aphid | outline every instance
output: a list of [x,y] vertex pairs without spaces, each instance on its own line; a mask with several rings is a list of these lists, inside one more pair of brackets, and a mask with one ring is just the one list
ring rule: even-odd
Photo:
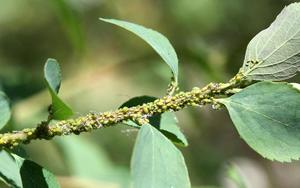
[[161,101],[160,101],[158,102],[157,103],[158,106],[163,106],[165,104]]
[[172,99],[169,97],[166,99],[166,103],[170,103]]
[[194,102],[192,102],[191,105],[193,106],[197,106],[199,105]]
[[147,107],[143,107],[143,112],[147,114],[149,113],[149,109]]
[[197,87],[193,87],[192,90],[199,90],[201,88]]
[[123,107],[122,109],[124,113],[128,112],[128,107]]
[[250,68],[251,69],[252,68],[260,62],[256,60],[250,60],[246,62],[245,65],[246,68]]

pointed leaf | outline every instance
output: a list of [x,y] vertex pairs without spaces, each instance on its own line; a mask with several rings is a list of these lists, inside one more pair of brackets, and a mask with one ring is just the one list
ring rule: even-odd
[[132,158],[131,165],[132,172],[133,188],[152,188],[161,187],[184,188],[189,188],[191,187],[187,170],[184,159],[181,153],[167,138],[151,125],[143,125],[138,134]]
[[74,114],[73,113],[72,109],[59,98],[57,94],[58,94],[60,88],[61,82],[61,72],[60,67],[58,63],[55,59],[48,59],[45,65],[44,70],[44,74],[48,89],[50,93],[52,99],[52,103],[51,107],[53,119],[62,120],[67,118]]
[[246,54],[242,70],[243,70],[245,76],[251,79],[256,80],[284,80],[294,76],[300,69],[300,3],[294,3],[283,9],[271,26],[257,34],[250,42],[247,48]]
[[290,162],[293,159],[297,160],[300,156],[300,95],[299,90],[295,89],[291,84],[283,83],[261,82],[250,86],[244,89],[240,92],[226,99],[218,99],[221,103],[225,104],[229,112],[231,118],[240,135],[253,149],[266,158],[273,160]]
[[6,125],[9,120],[11,116],[11,114],[9,102],[7,97],[4,93],[0,91],[0,130]]
[[116,25],[130,31],[138,36],[148,43],[161,57],[168,65],[171,69],[173,73],[176,82],[177,82],[178,76],[178,60],[177,55],[174,49],[170,43],[168,39],[161,34],[151,29],[132,23],[124,21],[112,19],[108,19],[100,18],[100,20]]

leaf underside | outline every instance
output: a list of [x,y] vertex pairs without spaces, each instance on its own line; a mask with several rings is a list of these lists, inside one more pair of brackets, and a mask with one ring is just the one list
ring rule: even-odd
[[255,80],[270,80],[274,81],[285,80],[294,76],[299,71],[300,67],[300,3],[293,3],[282,10],[282,12],[278,15],[276,19],[271,25],[271,26],[257,34],[250,42],[247,48],[243,66],[242,68],[244,75],[248,78]]

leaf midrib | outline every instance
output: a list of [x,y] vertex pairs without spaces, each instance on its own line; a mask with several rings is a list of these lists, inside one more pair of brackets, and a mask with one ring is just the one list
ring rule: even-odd
[[[282,43],[280,46],[273,50],[270,54],[257,64],[252,67],[252,69],[247,70],[245,73],[245,75],[247,75],[257,68],[258,67],[263,63],[277,51],[290,41],[297,35],[299,34],[300,30],[299,28],[295,33],[294,35],[293,35]],[[268,41],[270,41],[270,40],[281,27],[282,25],[286,20],[287,16],[286,17],[282,22],[278,28],[278,30],[274,31],[272,35],[268,38]],[[263,50],[264,49],[266,45],[264,45],[264,47],[260,50],[259,55],[260,55]],[[282,62],[286,61],[288,59],[292,57],[289,57],[284,60],[282,60]],[[300,51],[296,54],[296,55],[300,53]],[[256,59],[258,58],[257,56]],[[268,27],[267,29],[269,29]],[[266,43],[268,43],[267,41]]]
[[249,107],[247,107],[247,105],[242,104],[238,102],[226,100],[227,101],[230,103],[232,103],[240,106],[244,109],[257,114],[262,116],[272,121],[283,125],[287,127],[290,127],[291,125],[285,123],[280,121],[280,120],[275,119],[267,115],[260,112],[254,110]]

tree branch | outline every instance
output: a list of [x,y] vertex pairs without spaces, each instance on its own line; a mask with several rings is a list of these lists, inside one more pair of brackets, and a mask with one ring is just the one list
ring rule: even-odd
[[7,148],[11,149],[21,144],[28,144],[31,140],[44,139],[49,140],[56,136],[60,136],[74,134],[78,135],[83,132],[89,132],[93,130],[116,125],[127,120],[131,120],[140,125],[142,125],[148,122],[148,118],[155,114],[161,114],[167,111],[178,111],[190,106],[202,106],[208,104],[216,104],[215,98],[227,97],[232,94],[226,91],[242,87],[241,86],[243,74],[239,73],[227,83],[210,83],[201,89],[196,87],[187,92],[180,92],[173,96],[168,95],[152,102],[128,108],[124,107],[114,111],[99,113],[90,113],[85,116],[78,117],[78,118],[60,121],[49,126],[47,121],[39,123],[36,128],[25,128],[23,130],[0,134],[0,148]]

